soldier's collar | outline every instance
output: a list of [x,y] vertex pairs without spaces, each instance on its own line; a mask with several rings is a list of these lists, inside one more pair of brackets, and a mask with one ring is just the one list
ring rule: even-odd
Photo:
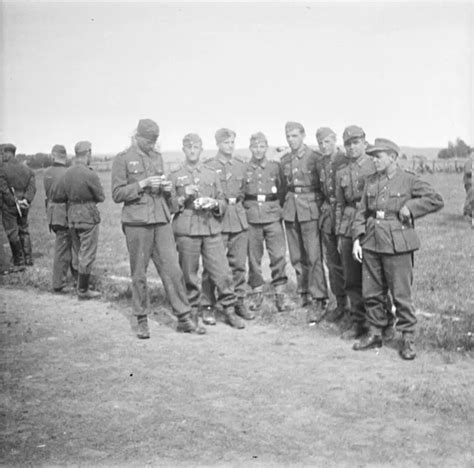
[[134,147],[136,151],[140,156],[145,157],[150,157],[150,154],[145,153],[138,145],[137,143],[134,143]]
[[307,151],[307,147],[304,143],[301,148],[296,152],[293,152],[292,150],[292,156],[296,156],[297,158],[301,158],[306,152]]
[[389,180],[390,180],[394,178],[394,177],[401,169],[397,166],[396,166],[392,169],[394,170],[389,171],[387,167],[386,176]]
[[229,158],[224,155],[220,153],[218,153],[216,157],[218,161],[225,165],[225,164],[230,163],[228,164],[233,164],[233,158],[231,157]]
[[266,157],[259,161],[252,157],[251,162],[251,163],[253,167],[257,167],[259,166],[263,168],[265,168],[267,161]]
[[365,152],[363,155],[362,155],[358,158],[357,158],[355,162],[360,166],[362,166],[362,164],[365,160],[365,159],[369,157]]
[[188,170],[192,172],[196,170],[199,171],[201,171],[202,166],[201,162],[197,162],[196,164],[190,164],[187,162],[186,161],[185,166]]

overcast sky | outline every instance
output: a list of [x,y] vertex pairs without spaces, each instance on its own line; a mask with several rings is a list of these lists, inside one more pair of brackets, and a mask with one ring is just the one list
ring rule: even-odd
[[285,144],[284,125],[287,120],[301,121],[306,127],[308,144],[315,144],[315,131],[320,126],[332,126],[340,135],[347,124],[363,125],[369,140],[379,136],[391,138],[403,146],[443,146],[458,136],[474,144],[473,93],[474,2],[437,2],[263,3],[90,3],[2,2],[1,13],[2,50],[0,74],[0,141],[15,142],[19,152],[49,152],[54,143],[63,143],[71,153],[76,140],[91,140],[95,153],[116,152],[126,148],[139,118],[153,118],[161,127],[160,141],[163,149],[180,149],[182,136],[190,131],[200,133],[207,148],[215,148],[214,133],[218,127],[229,127],[237,131],[237,146],[247,147],[250,133],[264,131],[273,145]]

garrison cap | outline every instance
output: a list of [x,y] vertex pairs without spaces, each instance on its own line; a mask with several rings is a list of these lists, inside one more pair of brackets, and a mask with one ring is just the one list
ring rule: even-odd
[[51,151],[53,157],[53,161],[59,164],[66,165],[67,161],[67,153],[65,147],[62,145],[57,144],[55,145],[54,145]]
[[364,130],[360,127],[355,125],[351,125],[351,126],[346,127],[343,133],[343,141],[345,145],[349,140],[350,140],[354,138],[365,138],[365,134]]
[[196,143],[201,145],[202,147],[202,141],[201,137],[197,134],[193,133],[187,133],[183,138],[183,146],[195,144]]
[[318,142],[320,142],[330,135],[332,135],[336,136],[336,134],[331,128],[327,127],[320,127],[316,132],[316,138]]
[[87,141],[81,141],[77,143],[76,144],[74,148],[76,156],[81,156],[85,154],[90,150],[91,150],[91,142]]
[[224,141],[229,138],[233,137],[235,138],[236,137],[236,133],[234,131],[227,128],[222,128],[218,130],[217,130],[215,134],[216,143],[218,144]]
[[159,127],[156,122],[150,119],[140,119],[137,128],[137,135],[138,135],[144,138],[150,139],[154,139],[158,138],[159,134]]
[[252,145],[259,142],[263,142],[267,144],[268,146],[268,141],[265,135],[261,132],[257,132],[253,134],[252,134],[250,138],[250,145]]
[[305,130],[302,124],[298,122],[294,122],[290,121],[285,124],[285,132],[287,133],[291,131],[296,129],[300,130],[301,133],[305,133]]
[[366,150],[366,153],[369,154],[375,153],[381,151],[394,151],[398,156],[400,153],[400,149],[398,145],[392,141],[384,138],[375,138],[374,145],[370,145]]
[[10,151],[14,153],[15,153],[17,148],[16,147],[14,144],[10,143],[4,143],[6,144],[2,144],[2,148],[1,148],[3,152]]

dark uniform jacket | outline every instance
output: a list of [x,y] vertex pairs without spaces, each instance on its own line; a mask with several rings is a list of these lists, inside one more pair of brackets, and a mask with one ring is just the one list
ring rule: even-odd
[[64,176],[67,170],[66,166],[59,164],[54,164],[45,171],[43,180],[45,192],[45,202],[47,219],[49,226],[59,226],[66,227],[68,226],[67,217],[67,207],[66,203],[57,203],[53,201],[61,180]]
[[281,220],[282,215],[282,211],[281,207],[284,201],[285,187],[282,170],[280,164],[276,161],[270,161],[265,158],[260,161],[252,158],[246,165],[246,174],[244,192],[245,194],[244,207],[246,211],[248,222],[252,224],[260,224],[269,223]]
[[328,234],[335,233],[336,194],[336,172],[348,164],[348,159],[343,151],[337,149],[337,151],[333,158],[331,155],[321,155],[318,164],[320,178],[321,188],[324,197],[324,201],[321,210],[320,220],[319,224],[321,229]]
[[367,180],[363,196],[355,217],[352,230],[352,236],[354,240],[361,237],[360,242],[364,249],[385,254],[396,254],[410,252],[419,248],[420,244],[418,237],[415,232],[413,222],[403,224],[400,220],[398,213],[405,204],[410,211],[413,219],[421,217],[429,213],[440,210],[444,204],[441,195],[437,192],[426,182],[420,179],[416,174],[405,171],[398,167],[396,171],[389,179],[386,175],[375,174]]
[[171,222],[171,194],[163,192],[161,188],[155,189],[148,187],[141,189],[137,182],[151,176],[160,176],[164,175],[163,160],[161,154],[153,151],[149,154],[145,153],[135,144],[123,152],[118,154],[114,160],[112,168],[112,198],[117,203],[124,203],[121,220],[123,224],[132,225],[144,225]]
[[4,167],[6,165],[0,160],[0,210],[3,205],[11,207],[15,207],[15,200],[13,195],[8,184]]
[[[222,232],[221,220],[226,208],[226,202],[217,173],[212,169],[200,163],[195,166],[185,164],[177,170],[172,172],[170,178],[173,183],[176,199],[177,209],[172,222],[173,230],[176,236],[206,236],[218,234]],[[219,202],[217,208],[210,210],[195,210],[193,206],[194,200],[200,197],[208,197],[216,199]],[[193,195],[186,195],[185,189],[191,185],[195,190]]]
[[62,203],[67,203],[67,212],[68,224],[70,228],[79,228],[100,223],[100,214],[96,204],[104,201],[105,198],[102,186],[99,178],[92,168],[81,162],[76,161],[74,165],[67,169],[57,188],[52,198],[53,202]]
[[30,205],[31,204],[36,193],[35,175],[32,169],[31,169],[14,158],[4,164],[5,175],[9,188],[13,187],[18,200],[26,199]]
[[336,235],[341,235],[347,237],[351,237],[351,232],[353,220],[356,212],[357,207],[362,197],[363,192],[366,179],[376,172],[375,166],[371,157],[365,154],[356,160],[350,160],[347,165],[336,173],[336,193],[335,228]]
[[283,209],[283,219],[288,222],[317,220],[319,217],[319,208],[322,204],[323,196],[321,190],[320,176],[318,170],[318,154],[305,145],[304,145],[298,153],[289,153],[281,158],[281,164],[285,180],[286,189],[286,194]]
[[219,154],[212,158],[206,160],[205,164],[217,173],[228,205],[222,220],[222,233],[237,233],[247,229],[248,224],[244,208],[242,204],[244,197],[244,188],[246,172],[245,171],[245,163],[238,155],[228,159]]

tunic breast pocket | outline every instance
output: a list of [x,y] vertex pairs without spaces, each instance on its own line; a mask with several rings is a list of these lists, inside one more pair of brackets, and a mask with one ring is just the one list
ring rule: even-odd
[[146,176],[145,168],[142,163],[141,161],[128,161],[127,164],[127,171],[131,182],[139,181],[145,178]]
[[213,198],[216,196],[216,192],[214,183],[210,182],[202,182],[199,186],[200,196]]
[[389,211],[393,211],[398,212],[401,208],[403,204],[403,196],[404,195],[399,192],[394,191],[390,191],[389,195],[389,199],[387,208]]
[[376,209],[376,195],[375,191],[369,190],[367,192],[367,206],[369,210],[375,211]]

